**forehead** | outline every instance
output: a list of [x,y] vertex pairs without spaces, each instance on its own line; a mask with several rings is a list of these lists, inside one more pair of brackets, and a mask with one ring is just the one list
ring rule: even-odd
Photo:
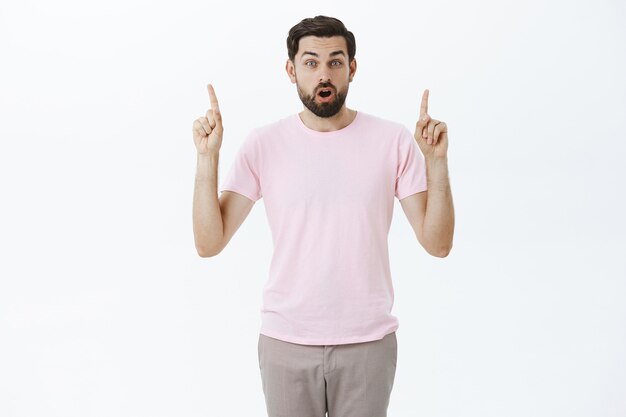
[[308,36],[304,36],[299,41],[298,56],[302,56],[303,52],[314,52],[322,56],[327,55],[332,52],[340,50],[344,51],[347,57],[348,53],[346,39],[342,36],[324,37]]

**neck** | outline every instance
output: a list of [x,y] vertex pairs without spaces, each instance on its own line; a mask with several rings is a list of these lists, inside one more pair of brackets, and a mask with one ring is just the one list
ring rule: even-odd
[[310,129],[322,132],[328,132],[338,130],[346,127],[353,121],[356,116],[357,111],[348,108],[344,105],[338,113],[331,117],[325,118],[320,117],[311,112],[306,106],[303,111],[299,113],[299,115],[303,123]]

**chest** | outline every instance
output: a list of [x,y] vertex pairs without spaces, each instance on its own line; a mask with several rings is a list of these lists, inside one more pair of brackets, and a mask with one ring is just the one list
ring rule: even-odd
[[307,143],[291,144],[277,152],[266,152],[261,179],[265,200],[280,201],[287,205],[313,204],[367,204],[393,193],[396,175],[396,163],[394,151],[383,142],[372,139],[365,139],[355,143]]

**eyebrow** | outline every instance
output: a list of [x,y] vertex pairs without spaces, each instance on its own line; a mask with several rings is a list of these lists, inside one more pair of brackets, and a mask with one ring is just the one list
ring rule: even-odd
[[[331,56],[342,55],[345,57],[346,55],[342,50],[338,50],[338,51],[331,52],[329,55]],[[305,51],[304,53],[303,51],[302,57],[307,54],[317,57],[319,57],[319,55],[317,53],[309,51]]]

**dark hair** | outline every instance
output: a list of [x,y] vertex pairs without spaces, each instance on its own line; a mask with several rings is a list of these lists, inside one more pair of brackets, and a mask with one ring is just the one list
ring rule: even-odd
[[344,24],[338,19],[326,16],[319,15],[312,18],[306,18],[291,28],[288,35],[287,40],[288,57],[293,62],[299,47],[299,42],[302,37],[309,36],[325,37],[342,36],[345,38],[348,50],[348,59],[350,63],[356,54],[356,47],[355,38],[352,32],[348,31]]

